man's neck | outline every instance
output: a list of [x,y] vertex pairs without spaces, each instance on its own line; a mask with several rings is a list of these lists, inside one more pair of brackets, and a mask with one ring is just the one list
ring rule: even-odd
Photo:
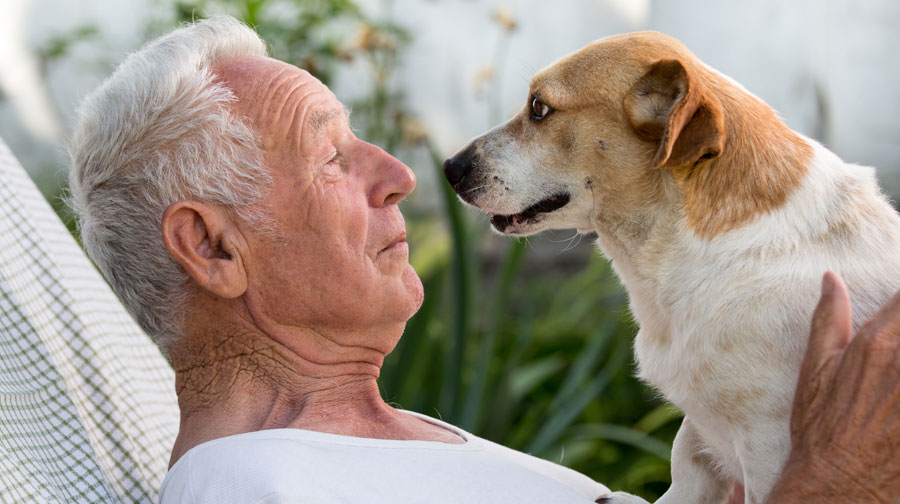
[[170,351],[176,374],[176,386],[181,414],[181,425],[171,459],[172,464],[189,449],[204,442],[227,436],[267,429],[298,428],[351,436],[392,439],[420,439],[460,443],[460,438],[447,430],[401,413],[387,405],[380,396],[377,381],[384,355],[374,355],[372,348],[343,348],[340,361],[333,358],[334,352],[325,352],[331,359],[316,359],[317,351],[324,343],[322,333],[298,330],[292,335],[290,348],[258,331],[242,329],[218,335],[194,334],[183,339],[194,344],[183,343]]

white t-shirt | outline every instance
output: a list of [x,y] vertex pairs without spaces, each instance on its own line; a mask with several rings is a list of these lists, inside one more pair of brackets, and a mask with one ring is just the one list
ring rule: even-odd
[[571,469],[490,442],[435,419],[409,412],[413,415],[456,432],[466,441],[461,444],[421,441],[360,438],[296,429],[272,429],[225,437],[198,445],[183,455],[167,474],[161,490],[160,504],[332,504],[336,503],[385,504],[417,503],[430,504],[488,503],[493,504],[590,504],[609,491],[606,487]]

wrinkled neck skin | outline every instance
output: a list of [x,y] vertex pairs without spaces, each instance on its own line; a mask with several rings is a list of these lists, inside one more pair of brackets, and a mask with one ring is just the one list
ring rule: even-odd
[[[244,317],[223,323],[220,313],[192,312],[191,325],[179,341],[169,352],[176,375],[176,389],[181,415],[179,432],[170,461],[170,467],[191,448],[204,442],[228,436],[267,429],[294,428],[350,436],[382,439],[421,440],[455,443],[464,442],[458,435],[441,427],[402,413],[386,404],[379,393],[377,381],[386,352],[373,348],[339,345],[332,334],[312,328],[292,328],[272,337]],[[393,331],[397,334],[373,334],[371,341],[396,341],[403,329],[401,324],[395,328],[379,328],[372,331]],[[288,346],[279,342],[290,340]]]

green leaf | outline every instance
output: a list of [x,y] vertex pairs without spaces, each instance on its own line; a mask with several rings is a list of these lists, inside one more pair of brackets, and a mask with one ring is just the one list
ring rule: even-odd
[[524,256],[527,242],[520,240],[513,243],[508,249],[503,264],[500,281],[495,291],[489,310],[489,327],[479,343],[477,359],[473,369],[474,375],[466,400],[460,422],[460,427],[466,430],[473,430],[483,412],[481,407],[487,385],[489,369],[491,358],[494,353],[494,344],[501,329],[503,318],[507,313],[507,306],[513,277],[518,270]]
[[549,416],[529,446],[528,452],[541,454],[560,438],[567,427],[571,425],[588,404],[596,398],[605,390],[612,377],[618,373],[627,358],[621,347],[616,353],[604,369],[583,388],[561,407],[555,411],[551,411]]
[[634,427],[639,431],[645,433],[651,433],[663,426],[675,420],[683,418],[683,413],[672,404],[666,403],[659,406],[649,412],[636,423]]
[[665,442],[650,436],[640,430],[626,426],[598,423],[578,426],[574,428],[575,433],[573,437],[575,440],[584,439],[600,439],[617,442],[629,445],[656,456],[668,460],[671,455],[671,445]]
[[550,376],[563,369],[567,364],[565,359],[560,356],[551,356],[524,364],[513,372],[510,382],[510,391],[513,398],[518,400],[530,393]]

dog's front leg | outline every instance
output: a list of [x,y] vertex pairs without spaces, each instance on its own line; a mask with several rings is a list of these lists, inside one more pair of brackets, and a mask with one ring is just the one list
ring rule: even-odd
[[[671,460],[672,470],[672,485],[655,504],[723,504],[730,495],[730,483],[722,479],[715,467],[712,457],[704,449],[704,444],[696,429],[686,417],[674,441]],[[644,499],[622,492],[615,492],[597,500],[598,503],[617,504],[646,504]]]
[[656,504],[722,504],[729,498],[731,491],[731,482],[724,479],[711,455],[706,449],[705,443],[694,425],[686,416],[674,440],[671,460],[672,472],[672,484],[663,496],[658,500]]
[[791,444],[788,418],[779,421],[758,422],[746,433],[744,438],[740,440],[745,448],[738,456],[743,470],[743,479],[745,490],[745,504],[762,504],[777,482],[784,464],[789,454]]

